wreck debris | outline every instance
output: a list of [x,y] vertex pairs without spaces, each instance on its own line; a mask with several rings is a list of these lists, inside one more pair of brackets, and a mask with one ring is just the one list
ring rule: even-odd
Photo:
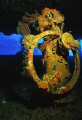
[[21,33],[22,35],[26,35],[31,33],[29,26],[30,25],[34,23],[36,19],[39,15],[37,12],[36,10],[34,14],[29,14],[26,12],[22,18],[22,21],[18,21],[17,32],[17,33]]
[[[69,33],[63,33],[63,29],[64,23],[63,24],[64,18],[64,16],[60,14],[60,12],[55,9],[44,8],[46,9],[42,10],[42,15],[39,16],[35,19],[38,20],[39,26],[41,33],[35,36],[30,34],[31,35],[26,35],[24,39],[23,40],[23,47],[28,51],[27,58],[27,63],[26,70],[29,71],[31,77],[33,77],[34,81],[37,83],[38,87],[42,89],[46,89],[46,91],[51,93],[54,94],[64,94],[71,90],[77,81],[79,76],[80,70],[80,63],[78,50],[77,50],[79,46],[79,42],[76,40],[74,40],[73,36]],[[42,39],[40,38],[44,38],[44,44],[39,44],[39,48],[42,52],[43,57],[42,60],[44,66],[46,70],[46,73],[44,74],[42,79],[39,78],[35,70],[33,63],[33,53],[34,49],[38,44],[39,39]],[[74,55],[75,67],[74,72],[72,77],[71,74],[70,75],[67,59],[68,53],[68,49],[70,49],[72,50]]]

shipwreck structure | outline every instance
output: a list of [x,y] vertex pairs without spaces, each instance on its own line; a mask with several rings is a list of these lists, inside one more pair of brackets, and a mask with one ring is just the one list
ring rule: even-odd
[[[28,51],[27,56],[27,64],[25,69],[29,72],[29,74],[37,84],[39,89],[46,89],[46,91],[51,93],[52,94],[58,94],[58,95],[67,93],[69,91],[73,88],[77,81],[79,76],[80,70],[80,62],[78,50],[79,44],[78,40],[75,40],[71,33],[67,32],[63,33],[64,21],[64,17],[60,12],[55,9],[52,9],[46,8],[42,10],[42,14],[37,16],[33,23],[34,27],[38,30],[36,31],[40,31],[41,33],[37,35],[27,34],[24,38],[22,44],[23,42],[23,47]],[[37,47],[37,44],[42,53],[42,61],[44,68],[45,66],[46,73],[44,74],[42,79],[39,78],[36,72],[33,62],[33,52],[35,47]],[[68,49],[71,49],[73,53],[74,57],[75,66],[74,71],[72,77],[69,71],[69,67],[67,59],[68,53]],[[42,38],[44,38],[44,43],[42,44],[38,44],[38,41]],[[63,103],[64,100],[56,100],[55,102],[59,103]]]

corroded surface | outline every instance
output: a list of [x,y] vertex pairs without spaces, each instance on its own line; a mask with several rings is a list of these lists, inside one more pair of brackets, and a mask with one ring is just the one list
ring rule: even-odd
[[[41,33],[35,36],[33,35],[27,35],[23,40],[23,47],[28,51],[27,58],[27,64],[26,68],[27,70],[33,78],[34,80],[37,84],[39,88],[46,89],[48,93],[49,92],[51,92],[53,94],[63,94],[67,92],[71,89],[72,89],[75,84],[76,83],[79,76],[80,69],[80,65],[79,54],[77,48],[79,47],[79,43],[76,39],[75,41],[73,37],[70,33],[63,33],[63,29],[64,23],[63,24],[64,18],[64,16],[60,14],[60,12],[55,9],[52,9],[46,8],[42,11],[42,15],[41,15],[37,18],[36,18],[39,22],[39,26]],[[42,60],[44,68],[45,66],[46,72],[45,74],[44,74],[42,79],[39,78],[35,70],[33,63],[33,54],[34,48],[38,45],[40,50],[42,51],[43,56]],[[69,69],[67,59],[68,53],[68,49],[70,49],[72,50],[74,55],[75,67],[74,72],[72,78],[69,72]],[[39,39],[42,39],[40,38],[44,38],[44,44],[38,44]]]

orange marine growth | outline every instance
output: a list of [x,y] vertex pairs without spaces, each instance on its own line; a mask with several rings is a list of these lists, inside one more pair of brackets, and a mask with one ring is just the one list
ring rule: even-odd
[[[40,16],[36,17],[35,24],[38,20],[38,27],[41,33],[37,35],[32,35],[30,34],[26,36],[25,37],[23,40],[23,47],[28,51],[27,56],[27,65],[26,69],[27,69],[34,80],[37,84],[39,88],[46,89],[46,91],[51,93],[54,94],[64,94],[71,90],[77,81],[80,71],[80,63],[78,50],[79,44],[78,40],[75,40],[73,36],[69,33],[67,32],[63,33],[64,20],[64,16],[58,11],[56,9],[52,9],[46,8],[42,10],[42,14]],[[43,65],[45,69],[45,74],[43,74],[42,79],[39,78],[36,72],[35,68],[33,64],[33,52],[35,47],[37,47],[37,45],[42,52],[42,59]],[[75,67],[74,72],[72,77],[69,71],[69,67],[67,59],[68,53],[68,49],[70,49],[73,51],[74,57]],[[44,43],[42,44],[38,44],[38,41],[42,38],[44,39]],[[64,102],[62,99],[61,102]],[[60,102],[59,100],[58,102]]]
[[49,87],[45,84],[43,84],[39,86],[39,88],[46,89]]
[[[42,10],[42,16],[38,16],[43,18],[45,18],[43,17],[50,18],[55,22],[60,23],[62,21],[64,21],[64,16],[60,14],[60,12],[55,9],[52,9],[46,8]],[[49,15],[49,13],[50,13],[50,14]]]
[[[49,29],[54,30],[60,31],[60,28],[62,30],[64,25],[63,20],[64,22],[64,16],[60,14],[60,12],[55,9],[52,9],[46,8],[42,10],[42,15],[41,15],[38,17],[40,30],[42,32]],[[58,26],[58,24],[59,24],[59,25]]]

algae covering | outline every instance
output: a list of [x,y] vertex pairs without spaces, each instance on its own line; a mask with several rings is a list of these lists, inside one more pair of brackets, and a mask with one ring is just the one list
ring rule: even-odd
[[[80,71],[80,62],[78,50],[79,44],[78,40],[74,40],[72,34],[67,32],[63,33],[64,20],[64,16],[58,11],[56,9],[52,9],[46,8],[42,10],[42,14],[38,16],[34,22],[34,25],[36,25],[36,22],[38,22],[38,26],[39,27],[35,26],[37,30],[38,32],[38,29],[41,33],[37,35],[35,35],[27,34],[24,38],[22,44],[23,42],[23,47],[28,51],[26,61],[27,59],[26,68],[26,69],[29,74],[34,80],[37,84],[40,89],[44,89],[48,92],[52,94],[64,94],[71,90],[74,86],[78,79]],[[43,65],[46,71],[42,79],[39,78],[36,72],[33,62],[33,52],[35,47],[37,47],[37,44],[42,53],[42,59]],[[67,59],[68,53],[68,49],[70,49],[73,51],[75,64],[75,68],[72,77],[69,71],[69,67]],[[62,103],[66,102],[66,97],[64,101],[64,99],[55,100],[56,103]],[[42,44],[38,44],[39,39],[42,39],[40,38],[44,38],[44,43]],[[71,102],[69,98],[67,102]]]

